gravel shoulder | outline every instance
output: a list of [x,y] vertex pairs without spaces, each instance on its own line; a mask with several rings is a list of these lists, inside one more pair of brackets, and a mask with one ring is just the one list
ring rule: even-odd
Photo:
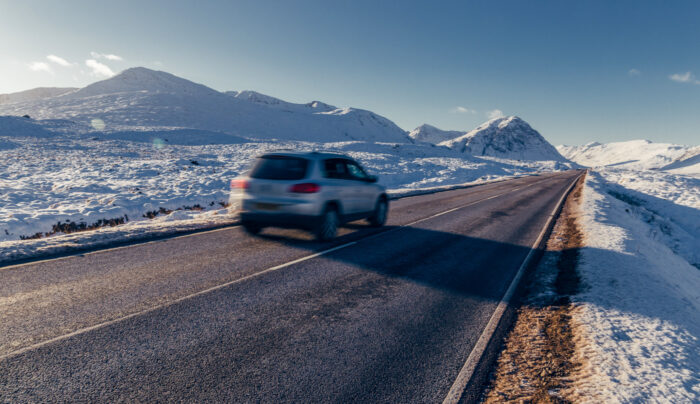
[[576,353],[576,330],[572,323],[571,312],[573,308],[570,297],[578,292],[580,285],[580,278],[576,269],[583,240],[578,221],[584,177],[582,177],[568,198],[548,240],[546,250],[539,264],[529,278],[522,306],[518,310],[517,319],[505,342],[489,387],[484,396],[484,403],[518,402],[537,402],[550,403],[569,402],[574,375],[581,367],[581,360]]

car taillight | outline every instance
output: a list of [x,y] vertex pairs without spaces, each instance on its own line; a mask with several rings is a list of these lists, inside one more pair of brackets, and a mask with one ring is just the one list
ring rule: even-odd
[[296,193],[315,193],[320,191],[320,187],[318,184],[312,183],[299,183],[301,184],[296,184],[292,186],[289,188],[289,192]]
[[248,189],[249,185],[248,181],[240,179],[232,179],[230,185],[231,189],[239,189],[243,190]]

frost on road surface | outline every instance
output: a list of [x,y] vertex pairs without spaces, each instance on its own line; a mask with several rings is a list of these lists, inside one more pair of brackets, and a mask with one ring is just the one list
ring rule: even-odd
[[584,191],[582,219],[586,247],[582,249],[579,270],[583,285],[582,292],[574,297],[573,319],[579,335],[577,351],[586,360],[576,382],[576,396],[582,401],[615,402],[700,402],[700,237],[700,179],[661,172],[603,169],[589,173]]

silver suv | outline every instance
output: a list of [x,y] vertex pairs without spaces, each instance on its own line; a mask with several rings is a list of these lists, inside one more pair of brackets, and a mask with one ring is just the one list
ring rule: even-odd
[[356,161],[343,154],[319,152],[280,152],[265,154],[257,158],[251,170],[244,176],[231,180],[231,200],[239,206],[241,223],[247,233],[256,234],[267,226],[300,228],[312,231],[318,240],[329,240],[335,237],[338,226],[344,223],[366,218],[372,226],[380,227],[386,222],[388,211],[388,199],[383,186],[377,184],[377,178],[368,174]]

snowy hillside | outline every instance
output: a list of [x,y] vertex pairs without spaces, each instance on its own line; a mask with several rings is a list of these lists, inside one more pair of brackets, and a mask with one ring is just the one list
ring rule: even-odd
[[28,136],[35,137],[51,137],[55,134],[47,128],[49,122],[45,122],[45,124],[37,124],[35,120],[22,117],[12,116],[0,116],[0,136],[6,136],[10,137],[18,135],[24,137]]
[[[389,120],[369,111],[351,108],[335,108],[320,102],[301,104],[262,102],[276,99],[251,92],[226,94],[175,76],[169,73],[142,68],[131,68],[109,79],[94,83],[77,91],[62,96],[17,103],[0,105],[0,115],[20,115],[29,114],[32,118],[47,119],[68,119],[87,126],[96,119],[101,120],[98,130],[119,136],[129,132],[149,130],[194,129],[216,134],[226,134],[255,139],[270,139],[316,141],[341,141],[362,140],[384,142],[406,143],[411,141],[406,132]],[[201,136],[201,144],[210,143],[206,136]]]
[[533,128],[527,122],[516,116],[491,119],[475,129],[463,135],[441,143],[440,144],[461,152],[471,154],[475,156],[487,156],[515,160],[553,161],[566,162],[567,160]]
[[700,398],[700,235],[700,179],[660,171],[601,168],[590,171],[584,189],[581,222],[586,235],[578,271],[586,288],[574,298],[573,318],[580,334],[576,347],[585,360],[575,385],[579,401],[628,403],[639,402],[698,403]]
[[23,102],[29,102],[58,96],[77,90],[77,88],[40,87],[29,90],[7,94],[0,94],[0,104],[5,104]]
[[580,146],[557,146],[558,151],[568,159],[584,166],[592,167],[609,166],[632,169],[656,169],[667,166],[683,156],[690,148],[686,146],[663,143],[656,143],[646,140],[634,140],[622,142],[615,142],[604,144],[595,142]]
[[677,174],[693,175],[692,176],[700,177],[700,146],[696,146],[690,148],[682,155],[676,159],[670,164],[659,169]]
[[465,131],[454,131],[442,130],[431,125],[427,124],[424,124],[409,132],[409,136],[416,141],[436,144],[456,138],[465,134]]

